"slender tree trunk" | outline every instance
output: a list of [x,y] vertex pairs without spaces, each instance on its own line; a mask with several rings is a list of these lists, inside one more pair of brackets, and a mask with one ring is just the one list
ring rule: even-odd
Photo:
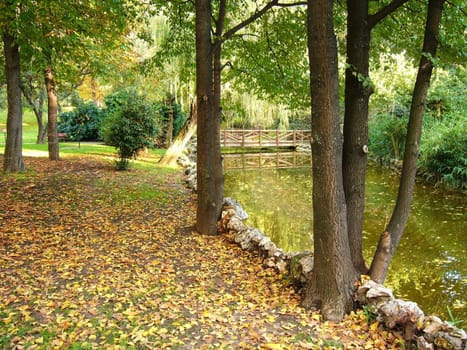
[[345,106],[344,129],[343,164],[343,178],[347,209],[347,220],[349,240],[353,264],[360,273],[368,272],[363,256],[362,236],[364,216],[365,192],[365,182],[367,161],[368,127],[368,111],[369,99],[372,91],[368,75],[369,65],[370,31],[368,23],[368,0],[347,0],[348,17],[347,22],[347,68],[345,78]]
[[339,112],[337,46],[333,25],[333,0],[308,0],[308,44],[312,98],[312,122],[313,138],[312,153],[314,220],[313,226],[314,242],[314,265],[311,282],[306,288],[303,303],[305,307],[318,306],[326,320],[340,321],[352,308],[354,284],[358,276],[351,259],[347,231],[346,207],[342,176],[342,135],[340,131]]
[[197,130],[197,118],[196,105],[191,107],[190,116],[189,120],[185,124],[170,147],[167,150],[163,157],[159,163],[166,166],[175,166],[178,159],[182,153],[191,138]]
[[45,143],[45,140],[47,129],[46,130],[47,123],[44,123],[43,116],[44,107],[45,93],[44,89],[40,89],[39,96],[36,100],[33,97],[33,92],[34,88],[31,83],[27,83],[23,82],[21,88],[23,95],[26,99],[28,103],[33,110],[37,122],[38,128],[38,132],[36,142],[37,144],[41,144]]
[[175,99],[170,96],[169,95],[168,102],[169,106],[168,119],[165,144],[166,142],[166,147],[169,148],[172,143],[173,128],[174,118],[174,110],[173,106],[174,102]]
[[49,160],[59,160],[59,147],[57,131],[58,111],[58,103],[56,91],[55,86],[55,82],[52,68],[48,67],[45,71],[45,83],[47,92],[48,104],[48,119],[47,128],[48,142]]
[[213,133],[216,131],[214,110],[213,89],[213,82],[211,30],[211,5],[210,0],[195,0],[196,14],[196,84],[198,125],[197,132],[197,190],[198,194],[197,205],[197,231],[203,234],[213,235],[217,234],[217,198],[215,178],[215,149]]
[[7,84],[7,99],[8,103],[7,124],[7,135],[4,156],[3,170],[6,172],[14,172],[23,171],[25,168],[22,155],[22,111],[20,75],[20,62],[19,47],[15,42],[13,36],[5,32],[3,35],[3,40],[5,63],[5,73]]
[[413,94],[412,101],[407,130],[406,145],[398,195],[396,204],[391,218],[385,231],[381,236],[370,270],[370,275],[375,281],[383,283],[386,277],[392,258],[401,238],[407,222],[414,190],[418,156],[422,129],[422,125],[426,102],[426,98],[428,91],[433,68],[433,59],[435,56],[438,43],[439,26],[440,24],[443,6],[445,0],[429,0],[427,17],[425,29],[423,49]]

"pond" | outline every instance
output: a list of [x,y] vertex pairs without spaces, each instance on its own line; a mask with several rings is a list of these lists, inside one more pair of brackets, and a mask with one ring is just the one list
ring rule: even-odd
[[[386,285],[392,288],[397,297],[417,302],[426,314],[437,314],[449,321],[448,307],[456,319],[467,321],[467,272],[466,253],[467,247],[466,216],[467,198],[463,194],[450,193],[421,184],[417,184],[408,225],[392,262]],[[310,161],[306,164],[299,154],[289,153],[284,155],[280,154],[243,155],[239,157],[225,154],[225,195],[234,198],[240,202],[250,216],[246,223],[250,226],[257,227],[266,234],[281,248],[286,252],[298,252],[312,249],[312,186]],[[369,264],[380,235],[390,218],[397,194],[398,184],[398,176],[385,169],[370,166],[367,173],[367,181],[364,238],[364,254]]]

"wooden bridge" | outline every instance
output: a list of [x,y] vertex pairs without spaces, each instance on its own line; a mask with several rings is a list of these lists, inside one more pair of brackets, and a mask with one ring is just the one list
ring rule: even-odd
[[246,153],[242,154],[223,154],[223,166],[224,170],[229,170],[240,169],[244,170],[253,169],[291,168],[311,168],[311,153],[287,152],[279,152],[275,153],[254,153],[250,154]]
[[221,130],[220,135],[221,147],[238,147],[251,148],[274,147],[287,147],[294,148],[300,145],[310,145],[312,136],[311,134],[311,130],[249,130],[239,129],[237,130]]

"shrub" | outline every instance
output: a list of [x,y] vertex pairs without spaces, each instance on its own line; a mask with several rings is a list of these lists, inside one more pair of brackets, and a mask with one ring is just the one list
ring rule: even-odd
[[60,120],[58,124],[58,132],[66,133],[68,139],[78,141],[95,141],[101,139],[99,132],[104,115],[100,109],[93,103],[90,102],[88,103],[80,103],[75,110],[63,113],[60,114]]
[[423,175],[429,179],[446,184],[450,186],[463,189],[467,188],[467,123],[463,117],[456,120],[435,121],[426,129],[422,135],[422,140],[420,149],[419,168]]
[[372,156],[381,160],[387,162],[393,159],[399,160],[403,155],[405,145],[405,141],[407,124],[407,117],[399,117],[385,114],[374,116],[369,123],[369,148]]
[[117,169],[122,170],[127,169],[131,158],[135,158],[142,149],[153,146],[153,141],[157,134],[158,129],[156,124],[157,116],[157,111],[152,103],[143,96],[132,90],[121,90],[109,96],[105,100],[107,108],[106,110],[107,116],[104,124],[103,131],[104,139],[107,144],[117,148],[119,159],[117,163]]

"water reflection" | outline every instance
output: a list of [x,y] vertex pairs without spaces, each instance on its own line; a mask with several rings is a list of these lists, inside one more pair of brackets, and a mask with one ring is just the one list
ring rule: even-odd
[[[465,259],[467,246],[466,223],[466,197],[458,194],[448,194],[428,186],[417,185],[408,225],[392,263],[386,284],[393,288],[397,296],[416,301],[426,313],[437,313],[448,319],[447,306],[452,310],[457,319],[467,319],[467,311],[465,295],[467,295],[467,265]],[[238,199],[249,213],[248,225],[257,227],[270,236],[277,245],[287,252],[312,250],[312,194],[311,167],[304,168],[241,170],[225,170],[225,187],[226,195]],[[367,260],[371,258],[380,234],[389,220],[397,194],[398,177],[382,169],[370,168],[367,175],[367,185],[364,236],[364,254]]]

